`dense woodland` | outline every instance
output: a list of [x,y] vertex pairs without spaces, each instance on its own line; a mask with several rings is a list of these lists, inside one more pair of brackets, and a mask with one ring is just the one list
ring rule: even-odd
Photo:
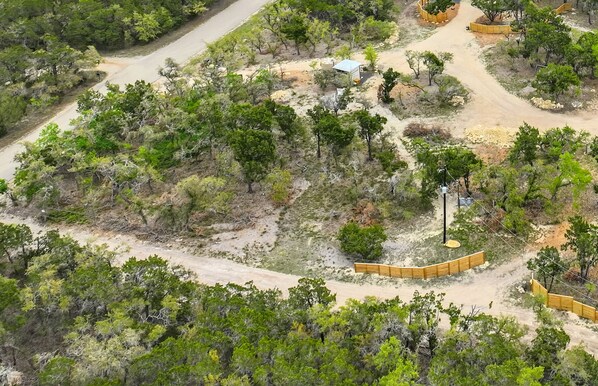
[[[0,193],[8,197],[9,210],[32,214],[48,222],[92,223],[156,238],[175,235],[195,239],[208,238],[220,222],[246,225],[265,208],[291,208],[300,193],[311,206],[302,215],[322,225],[319,236],[353,259],[378,261],[383,259],[387,228],[404,224],[417,215],[431,212],[440,184],[446,182],[476,203],[460,211],[449,233],[463,244],[462,252],[483,250],[494,240],[525,243],[539,226],[569,219],[571,225],[561,251],[544,248],[528,265],[546,285],[596,289],[591,272],[598,262],[598,228],[578,214],[591,215],[598,185],[592,185],[598,165],[598,138],[566,126],[542,131],[522,122],[512,147],[489,157],[453,137],[444,128],[413,122],[398,144],[385,133],[386,118],[374,112],[355,88],[301,111],[271,99],[274,91],[288,88],[292,81],[268,66],[245,76],[235,72],[235,54],[252,63],[257,55],[314,53],[319,46],[328,52],[339,41],[348,42],[345,51],[387,38],[392,30],[393,1],[333,1],[285,0],[270,5],[258,16],[269,28],[249,31],[246,39],[226,39],[210,47],[192,76],[170,60],[161,71],[166,80],[161,91],[142,81],[122,87],[110,86],[107,95],[87,90],[78,100],[79,117],[69,131],[51,124],[17,159],[20,163],[13,182],[0,181]],[[83,246],[54,232],[35,236],[26,226],[0,225],[0,384],[21,372],[25,383],[77,385],[166,384],[245,385],[367,384],[378,385],[588,385],[598,379],[598,362],[581,347],[567,347],[570,338],[541,306],[535,306],[539,326],[531,332],[512,319],[494,317],[444,304],[440,294],[415,294],[413,301],[366,299],[335,307],[335,298],[318,279],[302,279],[285,299],[278,290],[262,291],[249,284],[208,287],[194,283],[192,274],[157,257],[115,265],[115,254],[102,247]],[[82,70],[93,66],[99,56],[90,45],[108,49],[151,40],[203,10],[204,3],[91,3],[32,3],[30,8],[1,3],[0,100],[0,134],[32,106],[43,106],[83,79]],[[525,39],[508,55],[546,66],[538,71],[537,88],[556,98],[576,84],[559,78],[564,71],[578,77],[593,78],[596,62],[594,33],[583,34],[574,45],[567,26],[549,11],[525,6],[516,16]],[[379,102],[403,105],[397,86],[413,85],[421,77],[436,93],[422,92],[431,104],[450,104],[456,96],[463,104],[468,94],[456,79],[442,74],[451,54],[407,51],[406,56],[413,77],[388,69],[380,74]],[[307,181],[305,193],[294,188],[297,181]],[[489,247],[489,261],[504,257]],[[369,46],[371,68],[375,68],[375,50]],[[408,150],[400,158],[397,144]]]
[[98,81],[97,73],[83,71],[95,67],[101,59],[95,49],[109,50],[150,41],[180,25],[191,17],[201,13],[214,1],[91,1],[1,0],[0,8],[0,137],[28,112],[44,108],[57,102],[62,95],[84,81]]
[[538,326],[531,332],[511,318],[485,315],[476,310],[461,310],[454,305],[444,305],[442,294],[416,294],[409,303],[397,298],[384,301],[368,298],[335,307],[335,298],[320,279],[301,279],[285,299],[278,290],[263,291],[248,283],[244,285],[208,286],[197,284],[189,272],[156,256],[143,260],[131,258],[121,266],[114,265],[115,254],[101,247],[80,244],[55,232],[33,235],[27,226],[0,224],[0,270],[0,383],[19,378],[26,384],[55,385],[351,385],[590,385],[598,378],[598,362],[581,347],[567,347],[570,338],[542,306],[537,307]]
[[[0,4],[0,108],[0,137],[27,113],[46,108],[55,103],[68,91],[85,81],[93,82],[99,80],[97,72],[87,71],[99,63],[100,58],[96,50],[112,50],[151,41],[206,10],[216,0],[168,1],[64,1],[60,2],[39,0],[24,1],[2,0]],[[277,50],[279,45],[294,44],[298,53],[301,46],[308,43],[314,46],[320,42],[334,40],[339,33],[347,33],[354,30],[370,39],[378,40],[388,35],[389,27],[385,24],[393,14],[394,4],[393,0],[370,1],[332,1],[285,0],[275,2],[271,5],[262,25],[251,37],[251,43],[261,51],[267,40],[265,34],[270,32],[272,40],[268,42],[268,51]]]

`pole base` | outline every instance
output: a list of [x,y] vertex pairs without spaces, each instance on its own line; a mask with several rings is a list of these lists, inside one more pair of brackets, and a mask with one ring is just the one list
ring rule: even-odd
[[455,248],[459,248],[461,245],[459,241],[450,239],[452,240],[449,240],[444,244],[443,245],[448,248],[454,249]]

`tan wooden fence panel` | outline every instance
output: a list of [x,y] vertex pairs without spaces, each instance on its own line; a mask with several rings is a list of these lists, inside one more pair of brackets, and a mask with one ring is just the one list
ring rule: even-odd
[[423,267],[398,267],[380,264],[376,264],[354,263],[354,269],[356,273],[376,273],[385,276],[404,278],[415,278],[426,279],[455,274],[467,270],[485,263],[485,253],[482,251],[447,262],[437,264]]
[[579,302],[574,300],[571,296],[567,296],[549,293],[536,279],[532,279],[531,284],[532,294],[541,294],[545,299],[546,306],[552,308],[560,310],[564,310],[572,312],[583,318],[591,320],[595,322],[598,318],[596,308]]
[[572,10],[572,3],[563,3],[562,5],[555,9],[555,13],[557,14],[561,14]]
[[390,266],[386,265],[380,265],[379,268],[379,274],[383,276],[391,276],[390,271]]
[[449,275],[450,273],[449,264],[447,263],[443,263],[436,266],[436,274],[438,277],[443,276]]
[[584,304],[582,307],[582,313],[580,316],[591,320],[595,322],[596,320],[596,310],[595,308]]
[[512,33],[512,29],[511,29],[510,25],[488,25],[472,22],[470,22],[470,30],[474,32],[484,33],[489,34],[508,34]]

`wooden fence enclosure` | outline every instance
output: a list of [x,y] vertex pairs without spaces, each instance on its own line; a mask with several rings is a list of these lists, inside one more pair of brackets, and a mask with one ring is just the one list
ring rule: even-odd
[[421,0],[419,1],[418,2],[418,11],[420,15],[425,21],[433,23],[443,23],[448,21],[448,14],[445,12],[440,12],[436,15],[431,14],[427,12],[424,8],[427,2],[426,0]]
[[476,253],[443,263],[422,267],[399,267],[381,264],[354,263],[354,269],[356,273],[373,273],[385,276],[403,278],[412,278],[425,279],[451,275],[467,270],[485,263],[485,253],[482,251]]
[[[470,26],[469,27],[472,32],[476,32],[488,34],[502,34],[507,35],[513,32],[510,25],[488,25],[474,22],[470,22]],[[572,10],[572,3],[564,3],[554,10],[556,14],[561,14]],[[422,16],[424,19],[426,17]]]
[[545,305],[550,308],[572,312],[583,318],[591,320],[595,323],[598,319],[598,316],[595,308],[576,301],[571,296],[567,296],[550,293],[536,280],[532,278],[531,283],[531,290],[534,295],[542,295],[545,300]]

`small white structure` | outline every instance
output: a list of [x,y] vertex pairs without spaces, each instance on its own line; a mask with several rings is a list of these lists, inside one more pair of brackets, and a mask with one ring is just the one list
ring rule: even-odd
[[361,63],[349,59],[345,59],[340,62],[333,67],[333,69],[348,74],[350,78],[355,84],[359,84],[361,81],[361,72],[360,74],[361,67]]

